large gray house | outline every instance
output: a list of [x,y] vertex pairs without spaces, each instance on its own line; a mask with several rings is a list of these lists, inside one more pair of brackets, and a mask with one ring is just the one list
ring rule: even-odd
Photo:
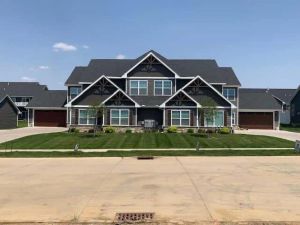
[[[240,89],[241,85],[236,75],[231,67],[219,67],[215,60],[181,59],[168,59],[152,50],[135,59],[94,59],[85,67],[75,67],[65,84],[68,88],[67,121],[69,126],[84,128],[92,127],[94,123],[104,126],[129,127],[142,128],[146,126],[152,126],[164,128],[174,125],[181,128],[218,127],[226,126],[231,127],[239,126],[245,128],[278,129],[280,122],[280,114],[283,106],[269,93],[263,91]],[[89,109],[90,105],[101,104],[105,106],[105,114],[96,119]],[[205,118],[204,109],[212,106],[208,102],[213,102],[215,110],[214,119]]]

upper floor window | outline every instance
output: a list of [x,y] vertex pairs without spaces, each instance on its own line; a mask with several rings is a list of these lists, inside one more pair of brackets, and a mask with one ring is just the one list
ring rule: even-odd
[[148,93],[148,81],[146,80],[131,80],[130,83],[130,95],[147,95]]
[[158,96],[162,96],[171,95],[172,93],[172,81],[170,80],[155,80],[154,83],[154,95]]
[[72,99],[76,97],[81,91],[81,87],[70,87],[70,98]]
[[229,100],[234,101],[236,98],[236,89],[234,88],[223,88],[223,95]]

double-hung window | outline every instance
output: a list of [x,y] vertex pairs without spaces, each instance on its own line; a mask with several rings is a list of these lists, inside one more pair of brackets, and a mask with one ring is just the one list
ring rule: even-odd
[[95,112],[91,111],[93,110],[80,109],[79,112],[79,125],[94,125],[96,122]]
[[148,81],[146,80],[131,80],[130,83],[130,95],[147,95],[148,93]]
[[70,87],[70,99],[72,99],[76,97],[81,91],[81,87]]
[[189,126],[190,124],[190,111],[188,110],[172,110],[171,113],[171,125],[180,126]]
[[223,95],[229,100],[234,101],[236,98],[236,89],[234,88],[223,88]]
[[204,122],[206,127],[223,127],[224,125],[224,111],[215,111],[215,112],[208,115],[208,114],[204,116]]
[[155,80],[154,83],[154,95],[157,96],[168,96],[172,94],[172,81],[170,80]]
[[129,125],[129,110],[127,109],[111,109],[110,113],[111,117],[111,121],[110,119],[111,125],[121,126],[125,126]]

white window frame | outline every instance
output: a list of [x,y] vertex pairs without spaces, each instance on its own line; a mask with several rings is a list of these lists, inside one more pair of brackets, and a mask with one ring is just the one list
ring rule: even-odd
[[[148,80],[129,80],[130,83],[129,92],[131,96],[148,96]],[[140,82],[146,82],[146,86],[147,86],[146,90],[146,94],[140,94]],[[132,87],[131,83],[133,82],[137,82],[138,84],[138,88],[137,86],[138,93],[136,94],[132,94],[131,91],[132,88],[131,85]]]
[[[153,92],[154,96],[171,96],[172,94],[173,84],[172,80],[154,80],[154,88]],[[162,90],[162,94],[160,95],[156,95],[155,91],[156,87],[156,82],[158,81],[162,82],[162,88],[161,86]],[[164,83],[167,82],[171,82],[171,93],[169,94],[165,94],[164,91]]]
[[[78,112],[78,124],[81,125],[95,125],[97,122],[97,118],[95,117],[90,117],[89,114],[89,110],[87,109],[79,109]],[[87,112],[86,123],[82,124],[80,121],[80,117],[81,119],[80,114],[81,111],[85,111]],[[89,124],[89,120],[92,118],[95,118],[95,123],[91,124],[90,122]]]
[[[236,99],[236,89],[231,87],[223,87],[223,96],[230,101],[235,101]],[[229,98],[228,94],[228,90],[234,90],[234,98],[233,99]],[[225,93],[226,90],[226,95]]]
[[[211,126],[207,126],[207,122],[205,116],[204,117],[204,127],[217,127],[215,123],[216,118],[215,117],[214,115],[213,121],[213,125]],[[217,112],[222,112],[223,124],[221,127],[224,127],[224,121],[225,123],[224,118],[224,110],[216,110],[215,112],[215,116]]]
[[[110,125],[113,126],[129,126],[130,120],[129,122],[130,118],[130,113],[129,109],[110,109]],[[127,111],[128,113],[128,121],[127,125],[121,125],[121,119],[126,117],[121,117],[121,111]],[[118,124],[112,124],[112,111],[118,111],[119,117],[118,116],[119,122]],[[115,116],[114,118],[116,118]]]
[[[69,94],[70,100],[74,98],[80,94],[82,90],[82,87],[80,86],[70,86],[69,91],[71,92]],[[72,98],[71,89],[73,88],[77,88],[75,89],[79,90],[79,92],[77,91],[79,93],[75,94],[77,95]]]
[[[171,126],[173,126],[173,124],[172,119],[173,121],[173,112],[176,111],[176,112],[179,111],[179,115],[180,125],[174,125],[174,126],[185,127],[190,127],[191,115],[190,110],[187,110],[178,109],[174,110],[171,110]],[[183,111],[188,112],[189,117],[188,120],[189,120],[188,125],[182,125],[182,113]],[[184,117],[183,119],[185,119]]]
[[236,125],[236,112],[232,112],[231,117],[231,121],[232,125]]

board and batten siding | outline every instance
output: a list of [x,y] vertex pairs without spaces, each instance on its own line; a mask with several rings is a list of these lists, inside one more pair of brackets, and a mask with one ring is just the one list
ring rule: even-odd
[[0,104],[0,129],[7,129],[16,128],[17,126],[17,119],[18,113],[17,111],[10,101],[6,98]]

